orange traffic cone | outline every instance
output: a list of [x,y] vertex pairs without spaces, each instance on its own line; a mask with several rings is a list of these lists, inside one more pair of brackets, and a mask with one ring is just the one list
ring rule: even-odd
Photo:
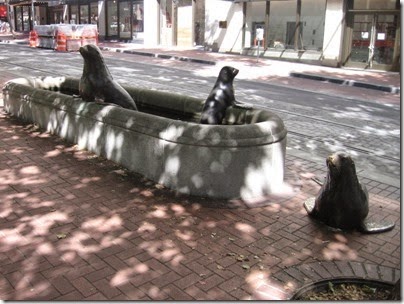
[[61,33],[57,32],[56,49],[56,51],[67,51],[67,47],[66,42],[67,42],[66,35],[63,33]]
[[38,36],[36,31],[30,31],[29,36],[29,46],[32,47],[37,47],[38,40]]

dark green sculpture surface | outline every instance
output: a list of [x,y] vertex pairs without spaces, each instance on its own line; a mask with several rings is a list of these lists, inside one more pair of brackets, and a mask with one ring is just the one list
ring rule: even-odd
[[96,97],[101,99],[106,103],[112,103],[128,109],[137,110],[137,107],[134,101],[127,91],[114,80],[105,63],[100,49],[95,45],[90,45],[81,46],[79,50],[84,60],[84,64],[83,71],[79,86],[79,93],[82,99],[90,102],[95,101]]
[[368,198],[368,193],[366,187],[359,182],[356,173],[355,164],[350,156],[342,152],[338,152],[328,157],[326,163],[328,171],[324,182],[316,197],[310,198],[304,202],[304,206],[309,215],[331,227],[346,230],[357,230],[364,233],[377,233],[392,230],[395,223],[383,222],[377,223],[366,219],[369,211]]

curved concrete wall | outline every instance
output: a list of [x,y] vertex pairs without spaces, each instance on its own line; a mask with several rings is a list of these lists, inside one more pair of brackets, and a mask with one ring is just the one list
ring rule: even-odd
[[254,199],[277,192],[283,185],[287,131],[281,119],[272,112],[254,109],[250,110],[235,108],[229,109],[226,116],[226,125],[202,125],[197,123],[204,101],[186,96],[157,91],[125,87],[137,103],[140,112],[124,109],[116,106],[85,102],[73,96],[54,91],[78,93],[78,79],[45,77],[28,79],[22,78],[9,81],[3,89],[5,108],[8,112],[26,121],[32,122],[67,140],[116,162],[129,169],[179,192],[194,195],[224,198]]

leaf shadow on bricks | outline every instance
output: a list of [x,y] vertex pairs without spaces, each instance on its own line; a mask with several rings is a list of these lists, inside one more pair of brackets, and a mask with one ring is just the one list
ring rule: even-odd
[[[305,199],[316,194],[319,188],[311,177],[323,178],[324,167],[289,156],[285,165],[302,179],[302,192],[288,200],[256,208],[213,208],[204,204],[207,199],[179,195],[138,175],[130,173],[115,164],[39,130],[35,126],[22,124],[3,115],[0,121],[0,206],[0,297],[4,300],[223,300],[250,299],[287,299],[297,286],[285,276],[274,276],[291,266],[320,261],[338,260],[363,261],[394,267],[400,264],[400,227],[381,235],[364,235],[331,230],[309,219],[301,204]],[[371,199],[377,204],[369,209],[372,217],[399,221],[399,202],[372,194]]]

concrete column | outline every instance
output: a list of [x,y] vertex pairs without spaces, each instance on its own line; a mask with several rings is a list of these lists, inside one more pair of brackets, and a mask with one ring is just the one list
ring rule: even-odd
[[328,0],[327,2],[325,19],[322,62],[323,65],[337,67],[341,65],[342,48],[343,40],[343,36],[345,21],[344,0]]
[[144,46],[157,46],[159,43],[159,31],[160,27],[159,16],[159,5],[157,0],[148,0],[144,2],[144,14],[145,18],[144,23]]

